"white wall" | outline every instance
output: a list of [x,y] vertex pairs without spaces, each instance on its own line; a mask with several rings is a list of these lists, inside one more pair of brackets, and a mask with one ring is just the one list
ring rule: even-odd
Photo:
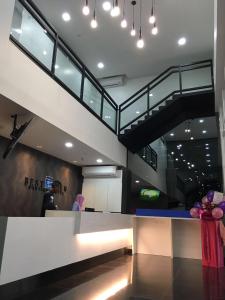
[[15,46],[9,41],[9,37],[12,17],[14,6],[14,0],[10,0],[6,1],[0,0],[0,34],[1,38],[0,49],[0,65],[2,72],[0,72],[0,94],[8,98],[57,127],[111,159],[117,164],[126,166],[126,149],[118,140],[117,136],[114,134],[90,113],[77,101],[61,87],[46,74]]
[[158,166],[157,171],[156,171],[146,163],[136,154],[134,154],[130,152],[128,154],[128,168],[135,174],[151,184],[162,191],[162,192],[167,193],[166,179],[167,157],[167,151],[166,146],[162,141],[161,139],[158,139],[151,144],[151,146],[156,152],[158,156]]
[[225,189],[225,12],[225,0],[215,0],[214,13],[214,23],[215,27],[214,32],[215,32],[214,37],[214,66],[215,88],[215,92],[216,112],[217,110],[219,115],[220,133],[220,138],[222,159],[223,179],[223,186]]
[[96,211],[121,212],[122,196],[122,170],[116,172],[120,176],[117,178],[84,178],[82,189],[82,193],[85,198],[85,207],[95,208]]

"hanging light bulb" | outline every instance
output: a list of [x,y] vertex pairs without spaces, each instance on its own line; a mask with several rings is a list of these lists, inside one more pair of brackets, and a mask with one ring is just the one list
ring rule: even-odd
[[132,36],[135,36],[136,35],[136,31],[134,27],[134,23],[130,32],[131,37]]
[[127,23],[126,19],[123,19],[121,22],[121,27],[123,28],[127,28]]
[[149,22],[150,24],[154,24],[156,22],[156,18],[154,12],[154,0],[152,0],[152,4],[151,15],[149,18]]
[[139,37],[139,38],[136,45],[137,45],[138,48],[143,48],[144,46],[144,41],[142,37],[142,33],[141,28],[140,26]]
[[133,15],[132,28],[130,32],[131,37],[132,36],[136,36],[135,24],[134,15],[134,11],[136,3],[136,1],[132,1],[131,3],[133,7]]
[[90,23],[91,27],[94,29],[96,29],[98,27],[98,23],[96,19],[96,0],[95,1],[95,5],[93,14],[93,18]]
[[111,2],[109,1],[104,1],[102,5],[104,11],[108,11],[107,12],[111,10]]
[[113,2],[113,7],[111,11],[111,16],[114,17],[118,17],[120,14],[120,8],[118,4],[118,0],[115,0],[115,6]]
[[154,27],[152,29],[152,31],[151,31],[153,35],[157,35],[158,33],[158,26],[157,28],[156,23],[154,23]]
[[123,28],[127,28],[127,21],[125,17],[125,0],[124,0],[123,9],[123,17],[121,21],[121,27]]
[[83,16],[84,15],[86,16],[89,15],[90,11],[88,3],[88,0],[86,0],[85,3],[85,4],[82,9]]
[[136,44],[138,48],[143,48],[144,46],[144,41],[142,37],[142,0],[140,0],[140,25],[139,34],[139,38]]

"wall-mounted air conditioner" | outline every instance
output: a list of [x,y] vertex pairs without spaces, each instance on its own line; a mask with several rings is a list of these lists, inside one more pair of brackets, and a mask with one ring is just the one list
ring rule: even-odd
[[99,80],[102,86],[106,88],[122,86],[124,85],[125,77],[125,75],[118,75],[116,76],[100,78]]
[[83,167],[82,169],[82,173],[83,177],[88,178],[104,177],[105,178],[110,177],[110,178],[114,177],[118,177],[117,168],[116,166],[95,166],[91,167]]

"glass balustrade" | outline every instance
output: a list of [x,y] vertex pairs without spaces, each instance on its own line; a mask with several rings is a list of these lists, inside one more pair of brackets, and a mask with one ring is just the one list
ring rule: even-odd
[[54,29],[43,16],[39,11],[33,2],[16,0],[15,3],[14,12],[12,21],[10,39],[18,46],[33,60],[39,65],[82,104],[108,127],[115,132],[117,131],[117,114],[118,106],[114,101],[107,93],[98,81],[70,48],[62,40]]

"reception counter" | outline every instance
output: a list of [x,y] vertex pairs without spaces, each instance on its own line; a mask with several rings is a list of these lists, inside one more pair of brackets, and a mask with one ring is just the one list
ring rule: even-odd
[[97,256],[126,247],[131,247],[133,238],[132,221],[132,217],[127,215],[84,212],[61,212],[57,211],[55,216],[47,217],[43,218],[39,217],[0,217],[0,285],[21,279],[54,269]]
[[187,218],[140,216],[135,216],[119,214],[88,212],[46,211],[46,218],[34,217],[0,217],[0,285],[8,283],[42,273],[114,251],[126,247],[132,247],[134,253],[138,253],[176,257],[201,259],[201,249],[200,226],[199,220]]
[[133,249],[134,253],[139,253],[157,255],[168,256],[172,258],[174,257],[178,257],[196,259],[202,259],[201,246],[201,240],[200,223],[199,219],[186,218],[170,217],[141,216],[136,216],[134,224],[134,240]]

